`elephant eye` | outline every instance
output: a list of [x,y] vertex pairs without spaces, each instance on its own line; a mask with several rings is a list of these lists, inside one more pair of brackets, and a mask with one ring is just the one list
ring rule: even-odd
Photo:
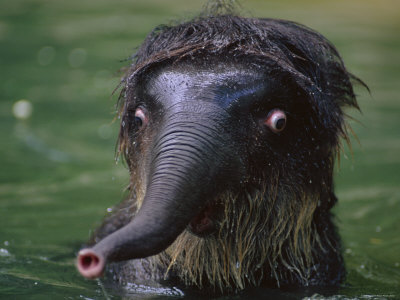
[[278,133],[284,130],[287,120],[286,114],[281,110],[279,109],[274,109],[269,112],[269,113],[266,120],[264,122],[274,133]]
[[148,119],[145,113],[142,108],[137,108],[134,115],[135,119],[134,118],[135,125],[139,128],[140,128],[146,125],[148,121]]

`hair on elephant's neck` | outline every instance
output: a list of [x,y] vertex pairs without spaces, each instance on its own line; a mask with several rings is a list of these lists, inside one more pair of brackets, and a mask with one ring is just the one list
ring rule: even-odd
[[[257,286],[264,281],[276,282],[277,287],[296,276],[296,281],[307,284],[313,264],[312,249],[323,247],[321,241],[324,237],[318,233],[313,222],[313,216],[317,208],[319,200],[323,195],[316,192],[301,192],[280,186],[278,175],[259,189],[235,195],[228,191],[217,200],[224,203],[223,217],[218,232],[205,238],[196,236],[185,230],[171,246],[154,258],[159,263],[163,264],[166,269],[165,277],[168,278],[170,272],[174,274],[179,274],[180,279],[188,285],[206,287],[216,290],[240,290],[249,285]],[[283,264],[285,269],[277,268],[278,264]]]

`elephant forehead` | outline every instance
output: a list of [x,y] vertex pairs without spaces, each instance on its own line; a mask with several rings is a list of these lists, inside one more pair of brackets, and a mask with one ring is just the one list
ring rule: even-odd
[[168,67],[161,70],[147,82],[147,91],[150,96],[165,107],[171,107],[181,103],[186,103],[189,101],[201,101],[212,102],[224,108],[228,107],[241,99],[252,97],[263,94],[267,87],[267,83],[262,73],[244,67],[226,66],[225,64],[224,68],[217,66],[208,68],[191,66],[186,68],[181,67],[179,68]]

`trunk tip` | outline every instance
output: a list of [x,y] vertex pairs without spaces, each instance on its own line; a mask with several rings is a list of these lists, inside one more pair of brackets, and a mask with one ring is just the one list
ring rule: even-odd
[[89,279],[94,279],[102,276],[104,270],[105,264],[105,260],[104,256],[95,252],[93,249],[87,248],[81,250],[78,254],[76,266],[81,275]]

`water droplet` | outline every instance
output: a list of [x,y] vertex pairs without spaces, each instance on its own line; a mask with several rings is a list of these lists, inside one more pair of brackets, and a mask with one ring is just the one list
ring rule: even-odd
[[27,119],[31,116],[33,109],[33,107],[30,101],[25,99],[18,100],[20,101],[15,102],[12,108],[13,115],[18,119]]

